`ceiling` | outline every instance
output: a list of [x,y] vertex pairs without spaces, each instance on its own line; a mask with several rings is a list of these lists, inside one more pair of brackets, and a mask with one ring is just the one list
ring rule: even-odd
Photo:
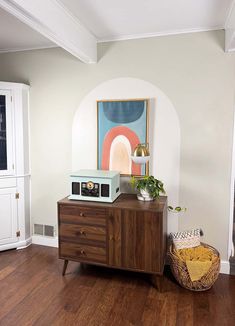
[[226,38],[225,51],[235,51],[235,0],[108,0],[36,0],[32,1],[26,0],[0,0],[0,52],[4,52],[60,46],[86,63],[97,62],[97,42],[142,38],[155,36],[222,29],[226,30]]
[[98,41],[118,40],[168,34],[186,32],[216,29],[223,29],[229,12],[232,0],[117,0],[60,0],[80,21],[87,28],[97,37]]
[[42,48],[46,48],[50,47],[55,46],[55,44],[42,35],[26,25],[12,15],[0,8],[0,52],[7,52],[25,50]]

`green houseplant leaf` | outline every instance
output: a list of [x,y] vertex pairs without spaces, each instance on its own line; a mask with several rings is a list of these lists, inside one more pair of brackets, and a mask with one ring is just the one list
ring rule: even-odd
[[168,211],[175,213],[185,212],[187,209],[188,208],[178,206],[174,208],[172,206],[168,206]]
[[144,176],[143,178],[139,178],[132,176],[130,182],[132,187],[138,190],[138,191],[143,190],[147,191],[152,198],[154,198],[154,199],[159,197],[161,193],[164,194],[165,194],[164,186],[163,182],[159,180],[154,178],[154,176]]

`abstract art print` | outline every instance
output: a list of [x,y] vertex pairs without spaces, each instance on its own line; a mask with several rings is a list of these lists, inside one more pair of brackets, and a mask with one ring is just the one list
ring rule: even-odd
[[127,175],[142,176],[148,174],[148,163],[143,165],[136,164],[132,161],[131,156],[136,146],[141,143],[148,143],[148,99],[129,99],[127,100],[113,100],[97,101],[97,108],[97,168],[104,170],[113,170],[120,171],[121,175]]

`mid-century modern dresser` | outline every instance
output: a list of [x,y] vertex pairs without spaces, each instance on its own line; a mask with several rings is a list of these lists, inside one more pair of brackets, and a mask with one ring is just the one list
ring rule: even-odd
[[83,201],[76,201],[65,198],[58,202],[59,242],[59,258],[64,260],[63,276],[65,274],[67,266],[69,260],[92,264],[147,273],[162,276],[164,267],[166,253],[167,229],[167,197],[163,197],[151,202],[143,202],[137,200],[136,195],[130,194],[121,194],[117,200],[113,203],[102,203]]

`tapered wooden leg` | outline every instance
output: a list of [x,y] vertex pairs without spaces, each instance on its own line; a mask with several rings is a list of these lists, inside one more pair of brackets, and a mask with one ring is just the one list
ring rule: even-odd
[[162,292],[163,290],[163,280],[164,276],[155,275],[151,275],[151,282],[154,287],[156,287],[159,292]]
[[62,273],[63,277],[65,275],[68,263],[68,260],[64,260],[64,264]]

